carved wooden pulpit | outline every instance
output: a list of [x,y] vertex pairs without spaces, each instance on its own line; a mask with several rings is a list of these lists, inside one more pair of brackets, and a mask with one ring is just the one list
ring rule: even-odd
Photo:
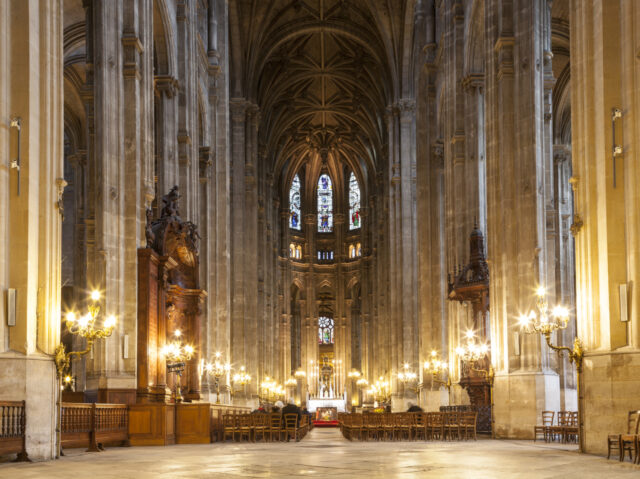
[[[488,320],[489,304],[489,269],[485,259],[484,250],[484,238],[482,233],[476,225],[469,238],[470,248],[470,256],[469,263],[463,267],[459,267],[448,279],[448,300],[471,303],[474,323],[473,328],[481,342],[489,342]],[[461,367],[460,385],[467,390],[471,405],[476,407],[478,411],[478,430],[484,432],[491,431],[490,412],[491,401],[489,381],[486,376],[474,370],[484,370],[488,371],[491,364],[490,354],[476,362],[473,366],[463,361]]]
[[164,345],[172,339],[175,330],[181,330],[181,340],[194,346],[195,354],[187,363],[182,382],[182,391],[186,402],[200,399],[200,375],[198,369],[202,349],[201,338],[201,309],[206,293],[199,288],[198,274],[197,226],[181,219],[178,210],[178,188],[174,187],[163,199],[163,208],[159,219],[153,221],[151,210],[148,211],[146,233],[147,247],[138,250],[138,348],[137,403],[163,403],[169,400],[171,390],[174,386],[174,377],[167,376],[165,359],[160,352]]

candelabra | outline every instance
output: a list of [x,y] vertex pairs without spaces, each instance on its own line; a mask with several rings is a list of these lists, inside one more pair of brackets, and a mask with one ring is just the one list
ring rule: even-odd
[[161,353],[167,361],[167,369],[169,373],[175,373],[176,377],[175,393],[174,396],[176,404],[181,402],[183,398],[181,392],[181,377],[185,367],[185,362],[191,359],[195,351],[192,345],[182,343],[181,338],[181,331],[177,328],[174,332],[175,340],[167,344],[161,349]]
[[367,391],[369,395],[373,396],[375,402],[380,404],[384,404],[390,402],[389,382],[385,380],[383,376],[380,376],[378,380],[372,385],[370,387]]
[[219,384],[220,378],[228,374],[231,370],[231,366],[228,362],[223,364],[220,360],[221,356],[221,352],[216,352],[214,362],[205,364],[205,371],[209,374],[213,376],[215,380],[216,390],[216,404],[220,404],[220,386]]
[[583,424],[581,402],[581,380],[584,351],[581,341],[576,337],[572,348],[565,346],[559,346],[552,344],[551,335],[554,331],[566,329],[568,325],[570,316],[569,310],[565,307],[561,305],[557,305],[550,312],[546,296],[545,287],[539,286],[536,291],[536,305],[537,313],[532,310],[527,314],[520,314],[519,321],[521,327],[526,333],[531,334],[539,333],[543,335],[549,348],[555,351],[560,355],[565,352],[567,353],[570,361],[576,365],[578,406],[579,448],[580,452],[584,451],[583,434]]
[[409,364],[405,362],[402,367],[402,370],[398,372],[397,376],[399,380],[403,386],[403,390],[408,389],[412,391],[417,395],[419,391],[419,387],[415,387],[407,386],[417,380],[417,373],[412,370],[411,369]]
[[260,402],[273,403],[280,397],[284,396],[285,391],[283,387],[274,380],[267,376],[261,384],[261,388],[262,394],[259,394],[259,398]]
[[479,374],[486,379],[489,387],[489,393],[491,420],[491,430],[492,438],[495,438],[494,411],[493,399],[494,369],[490,363],[488,369],[481,368],[477,368],[476,365],[481,359],[484,359],[489,352],[489,346],[485,343],[479,344],[476,340],[475,331],[469,330],[465,333],[466,341],[466,345],[457,347],[455,351],[461,359],[469,364],[470,370]]
[[55,362],[59,386],[58,405],[57,438],[57,449],[58,457],[62,456],[61,441],[62,392],[64,388],[63,381],[66,376],[70,377],[68,373],[70,369],[72,358],[84,356],[90,352],[96,340],[109,337],[112,333],[115,327],[117,320],[114,315],[110,315],[102,319],[102,327],[97,326],[100,318],[100,305],[99,303],[101,296],[99,291],[93,291],[90,295],[90,301],[85,314],[79,315],[75,312],[71,311],[66,314],[65,319],[66,328],[71,334],[86,338],[86,349],[79,351],[66,351],[64,344],[60,343],[56,349],[55,354]]
[[230,390],[230,393],[233,397],[235,393],[235,385],[238,384],[242,387],[244,392],[246,393],[246,385],[251,382],[251,377],[246,371],[245,366],[241,366],[238,373],[234,374],[232,377],[232,381],[233,385]]
[[452,385],[450,376],[448,373],[446,381],[443,378],[444,374],[448,372],[448,366],[446,362],[440,358],[435,350],[432,350],[430,354],[430,360],[424,362],[424,369],[430,373],[432,377],[432,382],[444,385],[449,392]]

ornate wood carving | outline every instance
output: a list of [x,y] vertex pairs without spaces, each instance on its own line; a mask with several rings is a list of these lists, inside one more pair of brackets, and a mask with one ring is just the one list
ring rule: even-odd
[[202,310],[201,305],[207,294],[199,286],[197,242],[199,238],[196,224],[181,219],[178,207],[179,196],[178,187],[174,186],[169,193],[162,198],[163,205],[160,219],[152,220],[152,213],[148,209],[145,233],[148,247],[138,250],[138,377],[137,402],[166,402],[170,396],[170,389],[173,385],[173,377],[167,377],[165,360],[159,352],[176,329],[181,329],[183,340],[195,346],[195,354],[187,364],[182,387],[185,401],[200,399],[200,377],[197,370],[202,348],[200,331]]
[[[489,309],[489,271],[484,252],[484,236],[476,224],[469,239],[470,251],[469,263],[462,267],[457,267],[456,271],[448,276],[448,299],[454,301],[469,302],[473,308],[474,328],[481,341],[489,341],[487,326],[487,316]],[[467,390],[471,404],[475,406],[490,406],[490,387],[486,376],[473,370],[473,368],[488,371],[490,366],[490,357],[488,356],[476,362],[473,366],[462,361],[460,385]]]

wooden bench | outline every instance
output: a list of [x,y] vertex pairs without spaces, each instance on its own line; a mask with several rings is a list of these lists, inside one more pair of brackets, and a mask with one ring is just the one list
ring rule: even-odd
[[31,462],[26,451],[26,420],[25,401],[0,401],[0,455],[17,454],[17,461],[22,461]]
[[104,449],[104,445],[119,443],[123,445],[129,445],[128,428],[128,406],[123,404],[110,404],[62,403],[62,430],[61,438],[62,448],[87,447],[88,452],[97,452]]

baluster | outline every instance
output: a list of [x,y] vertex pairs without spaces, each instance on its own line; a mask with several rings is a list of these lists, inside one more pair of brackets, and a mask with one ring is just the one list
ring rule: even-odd
[[15,432],[16,426],[15,428],[16,418],[16,407],[11,405],[10,410],[10,425],[11,425],[8,436],[14,437],[15,436]]

